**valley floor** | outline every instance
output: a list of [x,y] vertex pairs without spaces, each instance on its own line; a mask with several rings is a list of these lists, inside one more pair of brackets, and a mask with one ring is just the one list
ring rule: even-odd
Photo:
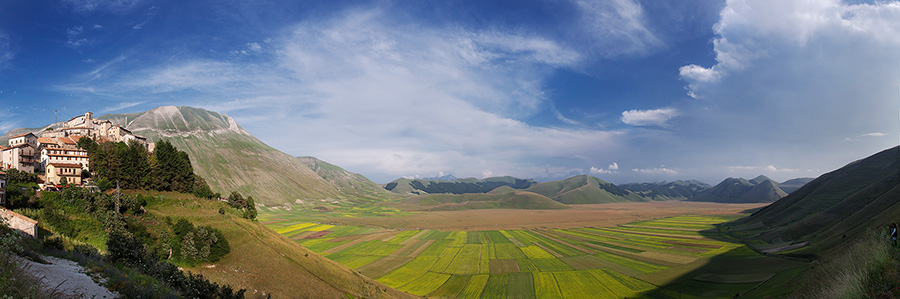
[[294,212],[282,210],[264,210],[259,219],[277,232],[312,250],[389,286],[418,296],[468,298],[578,298],[583,296],[616,298],[637,296],[646,297],[731,297],[736,294],[764,296],[779,295],[790,288],[789,283],[806,268],[803,263],[759,255],[740,243],[728,240],[719,234],[717,224],[741,217],[739,212],[762,206],[758,204],[737,205],[672,201],[666,202],[580,205],[564,210],[478,210],[353,217]]
[[[729,204],[681,201],[661,201],[657,202],[636,202],[572,205],[570,209],[556,210],[488,209],[422,212],[390,217],[378,216],[346,217],[325,217],[318,221],[344,225],[367,226],[394,229],[426,229],[471,231],[509,229],[557,228],[604,227],[614,226],[635,221],[686,214],[707,215],[736,215],[743,211],[764,206],[767,204]],[[288,220],[274,211],[270,221]]]

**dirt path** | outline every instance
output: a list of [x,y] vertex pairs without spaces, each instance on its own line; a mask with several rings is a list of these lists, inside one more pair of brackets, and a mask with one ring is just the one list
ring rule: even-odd
[[41,278],[43,283],[50,288],[55,288],[56,292],[68,296],[72,296],[82,298],[118,298],[119,295],[96,283],[87,275],[83,273],[83,268],[75,262],[64,259],[48,256],[43,259],[51,264],[43,264],[20,258],[18,260],[22,268]]

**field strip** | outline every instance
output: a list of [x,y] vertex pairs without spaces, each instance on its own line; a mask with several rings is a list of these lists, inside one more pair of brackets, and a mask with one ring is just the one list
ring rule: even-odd
[[301,223],[275,230],[277,233],[281,234],[285,234],[293,231],[302,229],[316,225],[315,223],[310,223],[306,222],[308,223]]
[[400,244],[404,246],[395,251],[388,255],[393,256],[404,256],[407,251],[411,251],[410,250],[418,245],[420,245],[420,242],[422,242],[425,240],[416,240],[416,242],[409,242],[406,244],[402,244],[407,241],[412,239],[407,239],[400,243]]
[[600,237],[618,240],[624,240],[624,238],[619,237],[615,236],[611,236],[602,232],[601,228],[592,227],[588,227],[583,229],[579,229],[576,231],[583,233]]
[[682,263],[671,262],[637,254],[631,253],[624,251],[614,249],[592,244],[584,244],[597,249],[609,253],[644,262],[654,264],[671,267],[680,266]]
[[695,254],[700,254],[709,251],[708,249],[702,249],[693,247],[681,246],[671,246],[666,248],[667,250],[671,250],[685,252]]
[[623,224],[618,226],[625,227],[643,228],[654,229],[666,230],[685,231],[690,231],[697,232],[702,231],[708,229],[696,229],[680,228],[670,227],[652,226],[638,225]]
[[366,265],[360,267],[355,269],[360,273],[373,279],[379,278],[399,268],[414,259],[413,257],[398,257],[386,256]]
[[664,252],[654,251],[646,251],[644,252],[636,254],[639,255],[655,259],[681,264],[685,264],[690,263],[699,259],[695,257],[676,254],[672,254]]
[[414,257],[418,256],[419,255],[427,249],[431,244],[435,242],[435,240],[425,240],[425,242],[418,248],[407,256]]
[[643,232],[624,230],[620,230],[613,228],[604,228],[599,230],[623,234],[629,234],[647,236],[667,238],[687,239],[700,240],[714,240],[703,236],[676,235],[672,234],[654,233]]
[[577,246],[567,242],[551,236],[542,232],[534,231],[531,232],[535,232],[534,233],[561,244],[570,247],[588,254],[594,254],[597,252],[578,246]]
[[538,242],[531,242],[535,245],[546,251],[552,255],[557,258],[563,257],[563,255],[554,251],[551,249]]
[[695,247],[708,248],[713,249],[717,249],[722,247],[722,245],[706,244],[691,243],[683,242],[672,241],[664,240],[663,243],[667,243],[669,244],[686,246]]
[[[331,248],[326,250],[322,251],[323,254],[334,253],[338,252],[345,249],[362,242],[377,240],[382,240],[386,238],[382,235],[388,235],[393,237],[393,233],[378,233],[366,235],[356,239],[354,239],[348,242]],[[391,238],[387,238],[388,240]]]

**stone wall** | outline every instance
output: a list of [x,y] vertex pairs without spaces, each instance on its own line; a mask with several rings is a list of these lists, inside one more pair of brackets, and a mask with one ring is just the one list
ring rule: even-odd
[[0,217],[5,218],[9,227],[22,231],[27,234],[37,239],[38,237],[38,222],[22,215],[11,211],[0,208]]

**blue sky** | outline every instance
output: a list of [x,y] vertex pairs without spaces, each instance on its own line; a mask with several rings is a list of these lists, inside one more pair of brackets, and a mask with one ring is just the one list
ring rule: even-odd
[[293,1],[13,0],[0,2],[0,130],[48,125],[56,108],[63,119],[90,111],[96,114],[145,111],[162,105],[187,105],[226,113],[265,143],[294,156],[313,155],[382,183],[398,178],[451,173],[459,177],[513,176],[549,180],[587,173],[615,183],[692,179],[716,183],[727,177],[754,177],[762,173],[777,180],[816,176],[900,143],[900,3],[893,1],[624,1]]

